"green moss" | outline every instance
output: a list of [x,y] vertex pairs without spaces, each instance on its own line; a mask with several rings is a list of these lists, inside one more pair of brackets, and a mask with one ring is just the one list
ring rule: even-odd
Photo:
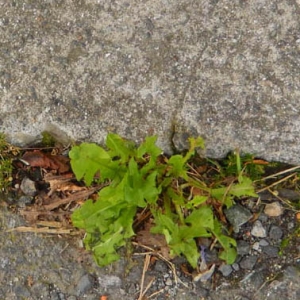
[[2,133],[0,133],[0,192],[2,193],[6,193],[7,189],[10,185],[12,180],[12,158],[10,146],[7,142],[6,139],[5,135]]
[[55,138],[48,132],[46,131],[44,131],[40,134],[42,134],[42,145],[46,147],[54,147],[56,142]]

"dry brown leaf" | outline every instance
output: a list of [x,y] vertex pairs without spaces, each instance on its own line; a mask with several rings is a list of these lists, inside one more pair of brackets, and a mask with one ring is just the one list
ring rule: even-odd
[[155,248],[165,259],[169,260],[171,259],[169,251],[169,248],[165,239],[164,235],[160,234],[154,234],[152,233],[148,230],[142,230],[137,233],[136,241],[140,244],[146,246]]
[[71,181],[71,180],[75,179],[74,175],[69,173],[64,175],[56,175],[49,173],[44,176],[44,178],[45,182],[49,183],[50,187],[50,191],[48,192],[48,196],[50,196],[56,191],[73,191],[71,192],[85,190],[86,188],[87,187],[82,187],[75,184]]
[[49,169],[58,171],[60,173],[64,173],[69,171],[70,169],[69,160],[67,157],[60,155],[53,155],[41,152],[40,150],[35,150],[33,151],[28,151],[22,156],[22,160],[32,167],[40,167],[45,169]]
[[194,196],[202,196],[207,194],[207,192],[203,191],[203,190],[196,187],[192,187],[191,190],[191,194]]

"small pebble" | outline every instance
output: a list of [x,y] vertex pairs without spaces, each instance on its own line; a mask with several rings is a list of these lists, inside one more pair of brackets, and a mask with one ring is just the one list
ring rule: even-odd
[[173,283],[171,278],[167,278],[166,282],[165,280],[165,285],[167,286],[171,286]]
[[83,276],[82,276],[79,281],[76,288],[77,292],[76,291],[77,296],[79,296],[89,290],[92,286],[92,282],[91,277],[87,274]]
[[232,267],[235,271],[239,271],[240,269],[239,264],[238,263],[234,263],[233,265],[232,263]]
[[249,254],[250,249],[250,245],[246,241],[240,240],[241,241],[237,241],[237,254],[242,256],[245,255]]
[[167,272],[167,270],[168,270],[166,265],[165,262],[159,260],[155,263],[154,270],[157,272],[161,272],[162,274]]
[[258,257],[256,256],[246,256],[248,257],[244,257],[240,263],[240,267],[243,269],[252,270],[254,267],[258,259]]
[[288,229],[290,230],[294,228],[295,226],[294,222],[289,222],[288,225]]
[[252,216],[252,213],[246,208],[240,205],[235,205],[227,209],[224,210],[225,215],[229,222],[233,226],[234,232],[238,233],[241,226],[247,222]]
[[225,277],[229,276],[232,272],[233,270],[231,266],[229,265],[221,265],[218,270],[221,272],[224,277]]
[[260,247],[260,243],[259,242],[255,242],[252,246],[252,249],[256,251],[260,251],[261,250]]
[[281,228],[277,226],[273,225],[270,229],[269,233],[269,237],[273,240],[280,241],[283,235],[283,232]]
[[263,239],[262,239],[259,241],[259,245],[263,247],[269,245],[269,243],[267,240]]
[[251,231],[251,234],[256,237],[260,237],[263,238],[267,236],[266,230],[263,226],[261,222],[262,221],[257,220],[254,224]]
[[24,177],[21,183],[20,188],[25,195],[29,196],[33,196],[37,193],[36,192],[35,182],[26,177]]
[[283,208],[279,202],[272,202],[274,203],[266,204],[264,211],[264,213],[270,217],[275,217],[279,216],[283,214]]
[[286,189],[281,189],[277,192],[279,192],[279,196],[282,198],[285,198],[291,201],[295,201],[293,202],[299,201],[300,197],[300,193],[298,191]]
[[279,249],[276,247],[271,245],[267,245],[269,246],[262,247],[262,251],[270,257],[278,257],[278,255]]
[[106,276],[102,275],[104,276],[99,276],[98,279],[99,285],[104,288],[107,288],[112,286],[117,287],[121,287],[122,283],[122,279],[117,276],[112,275],[108,276]]
[[21,196],[18,200],[17,205],[21,208],[23,208],[32,203],[33,199],[33,198],[29,196],[23,196],[25,195]]
[[269,217],[265,214],[263,213],[261,213],[258,218],[258,220],[259,220],[263,223],[267,222]]

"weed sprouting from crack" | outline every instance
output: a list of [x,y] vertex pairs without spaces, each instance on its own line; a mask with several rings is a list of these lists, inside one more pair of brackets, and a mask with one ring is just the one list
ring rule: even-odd
[[135,235],[133,225],[139,210],[145,209],[150,213],[153,225],[150,230],[152,234],[158,234],[163,235],[168,246],[170,259],[180,255],[184,255],[192,267],[196,268],[200,253],[198,248],[197,239],[202,237],[215,239],[219,246],[219,257],[229,264],[234,263],[236,256],[236,241],[225,233],[223,221],[223,207],[229,208],[234,204],[237,197],[248,196],[257,197],[251,179],[243,175],[239,154],[235,156],[238,174],[230,179],[229,183],[221,183],[215,187],[210,187],[203,181],[202,176],[196,169],[191,167],[196,148],[204,148],[204,141],[200,138],[189,138],[190,147],[184,155],[178,154],[168,157],[162,155],[162,150],[156,146],[156,136],[149,137],[137,148],[134,143],[124,139],[115,134],[108,134],[106,142],[107,150],[95,144],[84,143],[71,149],[70,154],[72,168],[78,180],[84,180],[88,186],[93,182],[96,174],[99,182],[109,181],[111,183],[101,190],[96,201],[88,200],[78,209],[72,215],[73,226],[86,230],[86,235],[84,241],[86,248],[92,251],[97,262],[101,267],[119,259],[118,249],[126,244],[127,240]]

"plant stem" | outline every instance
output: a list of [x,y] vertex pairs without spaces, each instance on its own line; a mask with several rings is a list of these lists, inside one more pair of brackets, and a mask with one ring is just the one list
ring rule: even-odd
[[185,225],[184,218],[180,205],[174,203],[175,209],[179,217],[180,223],[182,225],[184,225],[184,223]]

